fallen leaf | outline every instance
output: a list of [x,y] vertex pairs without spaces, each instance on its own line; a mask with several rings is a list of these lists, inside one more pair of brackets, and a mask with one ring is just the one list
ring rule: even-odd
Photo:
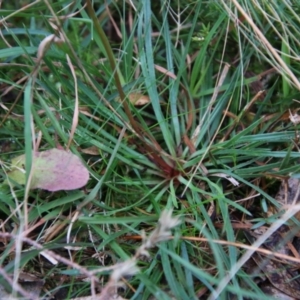
[[295,125],[296,125],[300,123],[300,116],[297,114],[292,114],[290,111],[290,115],[289,117],[291,122]]
[[[131,103],[136,106],[141,106],[146,104],[150,102],[150,98],[147,96],[140,93],[129,93],[131,94],[127,95],[128,98]],[[119,96],[116,100],[117,102],[121,102],[121,98],[120,100]]]
[[[31,184],[31,189],[40,188],[50,191],[71,190],[77,189],[83,187],[87,182],[89,178],[89,172],[77,156],[67,151],[56,149],[52,149],[46,151],[34,153],[32,167],[33,174]],[[26,163],[25,155],[20,155],[12,160],[12,170],[8,173],[8,177],[20,184],[25,184],[26,179],[25,168],[25,161]]]
[[101,152],[102,151],[98,148],[100,147],[92,146],[84,149],[79,147],[76,149],[82,153],[86,154],[99,156]]

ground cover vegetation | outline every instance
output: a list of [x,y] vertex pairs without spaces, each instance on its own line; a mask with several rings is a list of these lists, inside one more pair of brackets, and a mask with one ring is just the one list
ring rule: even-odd
[[[299,60],[300,4],[296,1],[231,0],[211,1],[172,0],[150,1],[106,1],[24,0],[15,2],[5,1],[1,3],[0,92],[0,177],[0,243],[0,291],[18,299],[115,299],[235,299],[270,299],[281,294],[300,300],[298,219],[299,203],[299,124],[300,76]],[[72,168],[65,167],[68,160],[77,162]]]

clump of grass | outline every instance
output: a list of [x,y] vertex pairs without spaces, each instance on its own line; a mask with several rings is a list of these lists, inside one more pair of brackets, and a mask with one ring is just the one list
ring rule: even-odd
[[[10,158],[26,153],[26,174],[30,174],[30,159],[34,150],[62,147],[79,156],[89,170],[91,179],[84,190],[50,193],[25,186],[2,184],[0,192],[0,216],[3,221],[1,228],[4,234],[27,237],[39,249],[28,253],[23,238],[16,243],[4,239],[1,260],[4,274],[14,274],[13,285],[17,286],[19,270],[34,270],[51,283],[51,274],[63,278],[60,284],[67,292],[65,299],[88,295],[106,286],[107,291],[123,276],[123,272],[107,277],[96,277],[94,271],[101,264],[109,270],[115,266],[136,271],[134,266],[141,254],[150,254],[154,259],[149,262],[140,262],[142,271],[127,282],[126,298],[145,299],[158,294],[164,299],[194,299],[202,297],[223,299],[234,293],[239,298],[263,299],[267,297],[240,261],[244,239],[243,230],[280,223],[283,216],[269,212],[280,204],[274,199],[280,180],[299,176],[298,123],[290,121],[290,116],[297,117],[297,101],[299,94],[298,42],[295,33],[299,31],[299,18],[288,2],[283,2],[281,8],[258,1],[232,1],[231,6],[226,2],[161,2],[159,7],[149,1],[110,3],[87,2],[85,7],[79,1],[71,2],[62,0],[52,5],[49,1],[36,2],[16,9],[9,5],[2,11],[1,70],[1,174],[4,183],[10,167]],[[170,241],[153,248],[155,236],[169,236],[168,229],[156,231],[156,216],[171,207],[176,214],[185,216],[185,221],[178,225],[182,238],[175,244]],[[132,95],[143,95],[146,102],[142,107],[131,102]],[[52,264],[42,254],[50,252],[58,263]],[[93,279],[91,283],[83,283],[77,272]],[[137,235],[141,230],[153,232],[147,238]],[[272,79],[264,79],[267,74],[272,74]],[[166,220],[178,222],[167,215]],[[225,275],[235,269],[230,278]],[[50,289],[55,293],[56,282]],[[275,19],[278,26],[272,26]],[[142,238],[142,246],[137,245]]]

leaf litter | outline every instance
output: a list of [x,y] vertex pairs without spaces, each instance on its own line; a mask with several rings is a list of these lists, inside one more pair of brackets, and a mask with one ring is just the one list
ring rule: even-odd
[[[300,284],[298,267],[295,265],[287,262],[286,260],[273,257],[264,257],[258,251],[251,257],[257,266],[258,267],[251,267],[251,273],[257,275],[260,271],[264,274],[268,282],[263,279],[261,284],[262,288],[266,294],[277,299],[300,299]],[[273,252],[284,256],[293,254],[294,256],[299,258],[300,242],[298,231],[295,226],[287,224],[288,225],[283,225],[267,239],[263,245],[263,247]],[[295,204],[299,204],[300,199],[299,194],[299,189],[300,181],[297,179],[291,178],[282,183],[278,192],[275,198],[279,204],[277,211],[282,214],[286,209],[288,207]],[[245,230],[244,233],[247,239],[251,244],[267,231],[268,227],[266,226],[262,226],[252,230]],[[299,220],[299,213],[294,216]],[[274,212],[269,211],[268,214],[273,214]]]

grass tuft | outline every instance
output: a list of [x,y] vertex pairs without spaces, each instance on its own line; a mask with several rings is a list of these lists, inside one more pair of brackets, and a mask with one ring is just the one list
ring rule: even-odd
[[[0,297],[37,299],[46,295],[60,299],[111,299],[116,296],[121,299],[269,299],[277,295],[269,291],[272,285],[277,287],[270,274],[276,272],[284,279],[290,273],[289,282],[297,282],[298,271],[290,267],[289,262],[300,263],[297,255],[299,158],[299,41],[297,37],[300,30],[299,7],[290,1],[275,2],[255,1],[150,1],[85,1],[44,1],[3,3],[1,7],[0,88],[0,176],[1,262]],[[49,192],[41,189],[30,189],[33,153],[54,148],[65,149],[79,157],[91,175],[88,183],[82,190]],[[8,180],[12,158],[26,155],[26,184],[22,185]],[[298,289],[281,281],[280,290],[290,296]],[[30,291],[23,282],[23,274],[36,276]],[[284,201],[278,197],[278,191],[284,194]]]

